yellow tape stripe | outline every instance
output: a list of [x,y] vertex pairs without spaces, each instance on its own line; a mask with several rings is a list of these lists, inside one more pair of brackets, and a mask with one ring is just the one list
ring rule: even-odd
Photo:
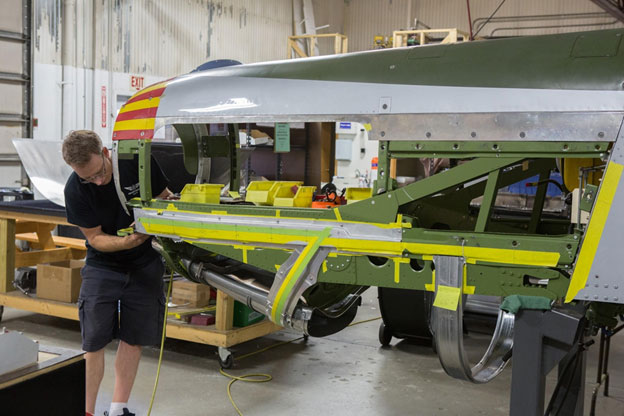
[[425,284],[425,289],[428,291],[435,292],[435,270],[432,270],[432,280],[430,284]]
[[120,111],[120,114],[126,112],[144,109],[158,107],[160,101],[160,97],[155,97],[150,100],[146,99],[137,101],[123,105]]
[[144,119],[140,119],[119,121],[115,122],[114,131],[135,130],[153,130],[155,123],[155,118],[148,118]]
[[140,91],[134,96],[142,94],[158,89],[162,88],[167,86],[168,82],[161,82],[157,84],[155,84]]
[[403,263],[409,263],[411,259],[407,258],[393,258],[394,266],[394,282],[398,284],[399,282],[400,284],[400,265]]
[[290,281],[293,277],[297,271],[302,262],[306,261],[306,257],[313,248],[320,237],[317,236],[310,241],[298,257],[289,271],[287,275],[281,285],[274,299],[274,302],[271,313],[273,318],[273,322],[278,322],[277,312],[278,308],[276,307],[279,303]]
[[[241,245],[234,245],[233,248],[236,249],[241,250],[242,252],[242,262],[246,264],[248,263],[248,260],[247,253],[250,248],[249,246]],[[252,250],[254,249],[252,248],[251,248]]]
[[336,218],[336,220],[341,221],[342,221],[342,218],[340,212],[338,208],[334,208],[333,210]]
[[295,262],[287,275],[281,285],[277,293],[274,301],[274,305],[272,311],[273,321],[277,323],[277,310],[276,306],[281,298],[288,283],[291,279],[300,264],[304,261],[305,257],[308,253],[312,247],[313,243],[309,243],[305,248]]
[[585,287],[590,270],[603,232],[613,199],[617,190],[621,177],[624,165],[614,162],[610,162],[607,167],[590,219],[573,274],[566,296],[565,302],[569,302],[573,300],[581,289]]
[[[393,242],[384,242],[369,240],[353,240],[330,238],[326,238],[324,242],[338,251],[397,257],[402,257],[405,250],[411,253],[430,256],[437,255],[443,255],[465,257],[468,262],[476,261],[548,267],[553,267],[557,265],[560,256],[559,252],[546,252],[510,249],[474,247],[463,247],[449,245]],[[212,234],[208,228],[197,228],[163,224],[149,224],[145,222],[146,231],[153,234],[174,234],[184,238],[209,238],[217,240],[230,240],[258,245],[265,244],[286,244],[296,241],[301,241],[307,244],[317,237],[313,234],[290,235],[270,234],[256,232],[221,230]]]
[[462,293],[468,294],[472,294],[471,295],[475,293],[475,286],[468,286],[467,283],[467,266],[466,262],[463,266],[463,284]]

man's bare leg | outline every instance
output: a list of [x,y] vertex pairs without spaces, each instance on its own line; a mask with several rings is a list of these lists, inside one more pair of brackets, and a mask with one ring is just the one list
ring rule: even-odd
[[115,362],[115,382],[112,402],[116,402],[127,403],[131,392],[136,375],[141,355],[141,346],[135,346],[128,344],[120,340]]
[[105,362],[104,349],[101,349],[95,352],[89,352],[85,353],[86,367],[85,391],[86,389],[85,408],[86,412],[94,414],[97,396],[104,372]]

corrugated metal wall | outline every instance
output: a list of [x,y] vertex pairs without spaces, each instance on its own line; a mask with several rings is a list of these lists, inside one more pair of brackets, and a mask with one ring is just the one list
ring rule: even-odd
[[34,57],[35,87],[34,114],[39,123],[33,134],[36,139],[60,140],[70,130],[82,128],[92,129],[99,133],[106,143],[110,142],[112,127],[117,113],[122,104],[138,90],[160,80],[189,72],[204,62],[219,59],[232,59],[247,63],[284,59],[287,51],[287,37],[292,34],[292,0],[34,0]]
[[[457,28],[469,33],[469,22],[466,4],[466,0],[350,0],[342,2],[338,1],[315,0],[315,15],[319,16],[344,15],[344,33],[349,38],[349,51],[372,50],[374,35],[391,36],[394,30],[405,29],[414,26],[415,19],[433,28]],[[557,33],[619,27],[623,25],[588,0],[506,0],[497,12],[491,22],[484,26],[479,35],[488,36],[512,36]],[[470,0],[472,21],[477,25],[484,22],[503,0]]]
[[36,50],[35,57],[36,62],[83,66],[83,57],[88,67],[113,71],[164,76],[172,76],[189,71],[204,62],[216,59],[234,59],[247,63],[284,58],[286,51],[287,38],[292,32],[292,0],[224,0],[220,1],[204,0],[128,0],[84,2],[77,0],[37,0],[35,11]]
[[[345,21],[344,10],[345,10],[343,2],[334,0],[312,0],[314,11],[315,23],[317,27],[322,28],[317,30],[317,34],[330,34],[337,33],[344,34],[344,25]],[[326,39],[320,38],[318,43],[320,55],[334,54],[334,38],[328,38]],[[347,48],[350,52],[350,47]]]
[[[488,24],[484,26],[478,36],[510,36],[557,33],[619,27],[623,26],[596,5],[587,0],[526,0],[520,1],[506,0]],[[432,27],[456,27],[468,33],[469,27],[466,0],[419,0],[414,2],[412,10],[412,19],[417,19]],[[470,0],[472,21],[476,23],[484,22],[494,11],[501,2],[489,0]]]
[[345,9],[344,13],[345,19],[344,28],[349,40],[349,52],[373,49],[374,36],[379,35],[391,36],[393,30],[403,29],[408,27],[411,20],[409,18],[412,14],[413,0],[352,0],[345,3]]

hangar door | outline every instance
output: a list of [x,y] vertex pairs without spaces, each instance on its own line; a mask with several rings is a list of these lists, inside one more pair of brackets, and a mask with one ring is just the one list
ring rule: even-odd
[[11,139],[15,138],[32,137],[31,104],[32,69],[31,62],[31,0],[3,0],[0,15],[0,181],[0,187],[19,187],[26,179]]

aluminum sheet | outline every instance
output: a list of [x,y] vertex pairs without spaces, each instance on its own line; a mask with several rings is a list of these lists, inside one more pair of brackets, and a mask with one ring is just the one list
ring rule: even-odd
[[45,198],[61,206],[65,206],[64,197],[64,190],[65,184],[73,170],[63,161],[61,147],[62,141],[47,141],[28,139],[13,139],[13,143],[18,153],[25,170],[32,183]]

